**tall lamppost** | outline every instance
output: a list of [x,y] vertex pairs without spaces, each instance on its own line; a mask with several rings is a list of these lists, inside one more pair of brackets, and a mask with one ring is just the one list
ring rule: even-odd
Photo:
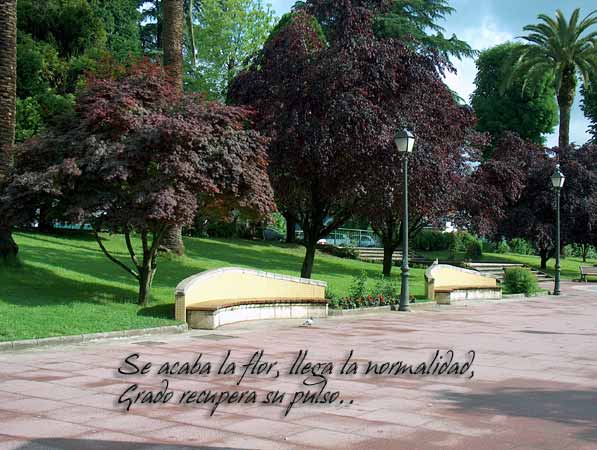
[[555,281],[553,295],[561,295],[560,286],[560,274],[561,270],[560,261],[560,193],[564,184],[565,178],[560,169],[559,163],[550,179],[556,194],[556,252]]
[[402,223],[403,233],[403,241],[401,287],[399,311],[410,311],[409,306],[409,295],[408,276],[409,272],[408,259],[408,235],[409,231],[408,218],[408,155],[412,153],[415,141],[415,137],[408,129],[398,130],[395,136],[395,143],[399,152],[403,154],[403,219]]

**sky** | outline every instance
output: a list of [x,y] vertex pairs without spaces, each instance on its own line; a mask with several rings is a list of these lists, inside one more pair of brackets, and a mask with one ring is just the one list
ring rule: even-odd
[[[540,12],[554,17],[556,9],[562,9],[567,18],[575,8],[580,8],[582,18],[595,7],[595,0],[451,0],[450,5],[457,10],[443,23],[439,23],[446,29],[447,35],[456,34],[458,38],[466,41],[475,49],[482,50],[513,39],[525,33],[522,29],[525,25],[537,23],[537,16]],[[476,72],[475,62],[471,58],[460,61],[455,59],[453,62],[458,72],[456,75],[449,74],[445,82],[464,99],[468,101],[474,89],[474,80]],[[582,144],[589,140],[588,122],[580,109],[580,93],[577,93],[572,113],[570,136],[573,143]],[[278,16],[288,12],[295,2],[294,0],[271,0],[272,5]],[[547,136],[546,144],[551,147],[557,145],[557,125],[553,134]]]

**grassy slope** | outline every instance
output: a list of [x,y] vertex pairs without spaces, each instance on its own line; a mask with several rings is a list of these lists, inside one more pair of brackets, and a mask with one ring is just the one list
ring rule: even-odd
[[[100,252],[96,242],[89,236],[59,237],[18,232],[16,239],[19,245],[22,268],[0,267],[0,341],[138,328],[173,324],[173,291],[178,282],[191,274],[210,269],[226,266],[243,266],[298,276],[304,252],[302,247],[268,243],[233,240],[186,239],[187,254],[181,258],[162,259],[159,264],[152,295],[152,304],[145,309],[136,306],[136,281],[128,274],[111,262]],[[317,254],[313,278],[327,281],[331,289],[340,296],[347,293],[353,276],[365,270],[372,279],[378,278],[382,266]],[[122,236],[115,236],[106,241],[106,247],[125,262],[128,258]],[[424,293],[422,269],[412,269],[411,292],[420,297]],[[399,284],[399,269],[394,269],[394,278]]]
[[[538,256],[513,254],[484,253],[481,259],[487,261],[497,261],[523,263],[540,270],[540,259]],[[561,275],[563,279],[578,279],[580,276],[579,265],[587,266],[597,265],[597,259],[589,259],[583,263],[581,258],[571,257],[561,258]],[[449,259],[449,251],[428,252],[423,252],[417,251],[417,254],[432,259],[438,258],[441,259]],[[547,268],[544,272],[554,275],[555,259],[551,258],[547,263]],[[460,260],[464,259],[464,254],[457,255]]]

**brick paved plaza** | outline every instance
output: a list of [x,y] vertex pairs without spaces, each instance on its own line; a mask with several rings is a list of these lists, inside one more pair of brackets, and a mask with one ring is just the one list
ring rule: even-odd
[[[418,306],[411,314],[385,313],[320,320],[308,329],[293,321],[237,324],[208,332],[195,331],[188,334],[93,342],[79,345],[0,353],[0,449],[290,449],[539,449],[570,450],[597,449],[597,286],[565,283],[564,296],[440,307],[433,305]],[[131,383],[140,382],[139,389],[159,390],[163,375],[155,375],[156,366],[167,361],[194,361],[201,351],[203,361],[221,362],[227,350],[231,350],[231,360],[244,363],[261,348],[267,361],[278,360],[280,378],[247,375],[237,387],[237,376],[187,375],[168,377],[175,399],[185,390],[240,391],[255,390],[259,396],[272,389],[291,394],[300,389],[304,377],[285,374],[301,349],[309,350],[306,362],[334,361],[334,371],[325,390],[338,391],[345,402],[328,405],[295,405],[285,418],[286,404],[276,406],[257,404],[221,404],[210,418],[210,404],[180,405],[173,403],[159,405],[135,404],[127,414],[116,400]],[[340,376],[336,373],[349,350],[354,350],[353,360],[360,365],[370,361],[428,362],[436,350],[454,350],[455,360],[464,361],[468,350],[475,350],[474,378],[446,376]],[[151,361],[154,367],[148,376],[117,374],[125,357],[139,352],[138,366]]]

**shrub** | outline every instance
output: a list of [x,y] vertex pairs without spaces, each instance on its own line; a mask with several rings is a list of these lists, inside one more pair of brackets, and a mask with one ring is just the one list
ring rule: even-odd
[[503,254],[510,253],[511,251],[511,249],[507,242],[504,240],[498,244],[496,249],[497,253]]
[[537,292],[538,288],[537,280],[534,274],[533,274],[527,269],[519,267],[515,267],[506,269],[503,283],[508,293],[516,294],[520,293],[529,294]]
[[362,271],[359,275],[353,277],[349,291],[349,297],[352,299],[363,299],[366,295],[366,285],[368,277],[366,272]]
[[[481,248],[481,243],[479,239],[473,235],[468,232],[464,231],[457,231],[459,232],[450,233],[449,259],[457,259],[459,253],[465,252],[465,257],[469,258],[466,254],[468,248],[473,242]],[[481,252],[482,254],[482,247]]]
[[497,252],[497,248],[498,246],[499,245],[494,242],[483,239],[481,240],[482,248],[482,252],[485,253],[492,253]]
[[396,286],[394,282],[387,278],[382,276],[377,281],[373,289],[372,293],[373,297],[382,298],[388,301],[397,297],[397,290]]
[[317,249],[325,253],[342,258],[353,259],[357,259],[357,253],[354,247],[338,247],[333,245],[325,244],[318,244]]
[[583,258],[583,254],[587,259],[597,259],[597,247],[590,246],[586,245],[576,244],[572,244],[565,247],[566,253],[572,257]]
[[337,299],[339,298],[337,294],[328,286],[326,286],[325,291],[325,298],[329,300]]
[[527,240],[519,238],[515,238],[510,241],[509,245],[512,252],[517,254],[530,255],[535,255],[536,253],[534,248],[532,244],[530,244]]
[[470,259],[477,259],[481,258],[482,254],[482,245],[480,241],[478,240],[472,240],[467,243],[465,253],[465,258]]
[[414,237],[412,247],[421,251],[433,251],[449,249],[451,242],[451,238],[450,234],[435,230],[423,230]]

